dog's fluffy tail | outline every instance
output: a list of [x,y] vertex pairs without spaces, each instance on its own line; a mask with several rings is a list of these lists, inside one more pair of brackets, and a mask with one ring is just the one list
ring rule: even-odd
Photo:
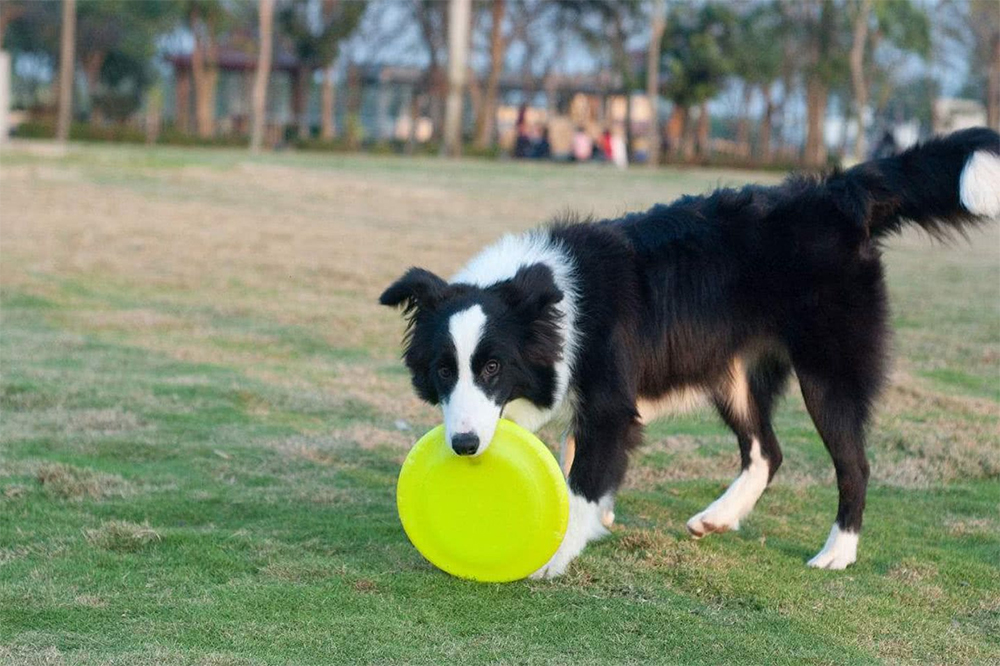
[[905,224],[914,223],[936,237],[947,237],[953,232],[985,219],[1000,217],[1000,134],[988,128],[973,128],[930,140],[894,156],[861,164],[826,179],[827,192],[834,196],[838,208],[867,229],[871,236],[878,237],[900,231]]

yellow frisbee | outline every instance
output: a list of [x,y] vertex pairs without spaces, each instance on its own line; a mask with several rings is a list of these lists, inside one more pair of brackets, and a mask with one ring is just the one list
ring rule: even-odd
[[557,462],[542,442],[530,432],[510,421],[501,419],[489,447],[479,457],[457,456],[447,444],[443,425],[432,429],[417,442],[404,461],[397,484],[397,503],[400,519],[410,541],[429,562],[453,576],[484,582],[505,582],[524,578],[546,564],[559,547],[567,527],[569,510],[567,486]]

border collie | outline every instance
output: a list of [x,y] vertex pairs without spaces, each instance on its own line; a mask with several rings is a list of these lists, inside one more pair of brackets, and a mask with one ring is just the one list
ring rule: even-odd
[[560,549],[535,577],[558,576],[589,542],[605,534],[613,519],[614,495],[625,474],[629,452],[640,444],[644,423],[705,399],[736,434],[743,470],[720,497],[686,523],[693,538],[738,529],[779,468],[783,458],[770,418],[792,370],[796,373],[806,407],[832,459],[839,489],[839,506],[828,540],[808,566],[840,570],[855,562],[869,473],[865,452],[865,426],[887,373],[888,304],[880,250],[882,238],[914,223],[938,238],[1000,213],[1000,134],[980,127],[937,138],[899,154],[822,177],[792,176],[779,186],[719,190],[707,196],[691,196],[617,219],[596,222],[562,220],[542,229],[505,237],[483,251],[448,282],[424,269],[412,268],[380,296],[382,305],[403,306],[408,323],[403,356],[418,396],[443,409],[447,440],[457,455],[479,455],[488,447],[501,416],[532,430],[557,417],[568,425],[561,458],[570,490],[570,523]]

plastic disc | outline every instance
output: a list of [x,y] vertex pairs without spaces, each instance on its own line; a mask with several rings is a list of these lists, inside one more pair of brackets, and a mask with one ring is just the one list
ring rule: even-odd
[[401,522],[410,541],[429,562],[453,576],[484,582],[508,582],[526,577],[548,562],[561,543],[567,527],[569,511],[567,486],[556,460],[542,442],[530,432],[507,420],[501,420],[491,443],[484,453],[475,457],[457,456],[445,442],[444,426],[438,426],[422,437],[411,450],[403,464],[397,486],[397,504]]

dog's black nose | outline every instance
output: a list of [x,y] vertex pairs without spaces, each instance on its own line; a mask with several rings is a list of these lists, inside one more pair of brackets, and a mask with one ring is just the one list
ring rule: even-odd
[[472,455],[477,451],[479,443],[479,439],[477,435],[473,433],[460,433],[453,436],[451,440],[452,447],[456,454],[461,455]]

